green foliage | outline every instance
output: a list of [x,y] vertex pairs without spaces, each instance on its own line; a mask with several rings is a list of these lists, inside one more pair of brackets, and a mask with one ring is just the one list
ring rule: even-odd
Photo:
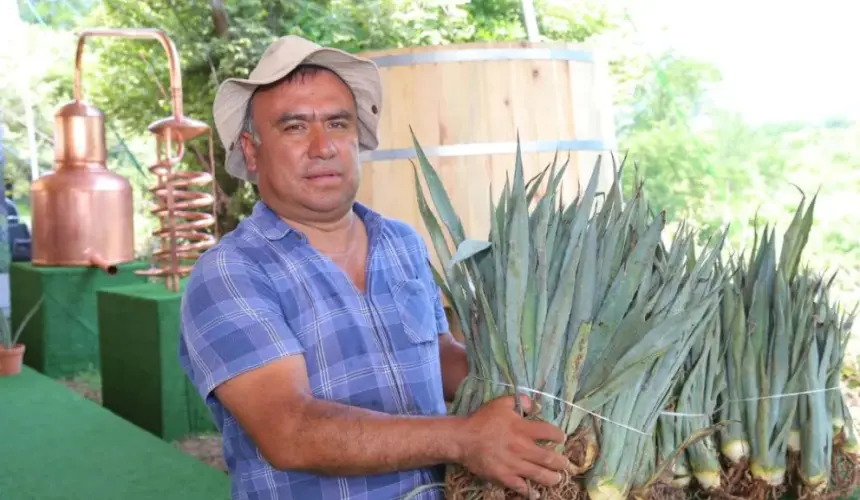
[[[62,66],[62,59],[74,58],[73,38],[70,34],[31,24],[24,32],[27,54],[9,53],[7,57],[0,57],[0,88],[5,89],[0,95],[0,110],[4,128],[3,147],[6,160],[5,180],[13,185],[9,196],[17,200],[28,197],[30,180],[30,152],[27,130],[25,91],[29,92],[29,100],[34,109],[34,120],[36,131],[37,163],[41,172],[52,169],[53,157],[53,115],[57,102],[43,97],[56,93],[59,85],[52,73],[52,67]],[[27,72],[17,70],[26,65]]]
[[41,296],[34,306],[29,310],[19,325],[17,329],[13,332],[4,312],[0,312],[0,347],[9,350],[16,346],[24,329],[42,304],[45,296]]
[[10,1],[17,1],[20,12],[20,17],[26,22],[33,24],[43,24],[55,28],[69,29],[74,27],[80,17],[91,11],[96,3],[96,0],[6,0]]
[[664,123],[688,125],[691,119],[706,115],[712,107],[708,101],[710,88],[721,81],[721,75],[718,69],[709,63],[673,54],[669,51],[654,59],[648,58],[638,61],[639,71],[633,74],[636,79],[636,84],[628,102],[622,104],[621,113],[629,112],[628,123],[622,122],[619,128],[619,134],[633,133],[648,129],[655,123]]

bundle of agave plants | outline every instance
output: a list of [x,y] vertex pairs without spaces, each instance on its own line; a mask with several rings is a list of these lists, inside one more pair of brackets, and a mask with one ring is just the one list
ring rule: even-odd
[[[457,317],[467,345],[470,371],[449,411],[468,416],[487,401],[508,394],[526,394],[538,403],[537,411],[524,417],[545,420],[565,429],[568,439],[562,450],[579,469],[553,488],[531,484],[542,499],[607,500],[702,497],[756,499],[777,498],[786,493],[802,498],[846,497],[859,484],[857,439],[839,383],[846,342],[855,311],[846,314],[830,295],[832,277],[819,276],[800,263],[811,226],[815,198],[807,208],[802,200],[778,250],[774,228],[756,229],[756,241],[748,255],[730,253],[723,234],[714,234],[700,250],[696,233],[684,225],[670,238],[665,235],[665,214],[650,207],[639,179],[629,197],[622,193],[620,178],[625,165],[612,163],[613,183],[606,193],[596,191],[604,161],[598,160],[587,186],[570,202],[562,200],[561,187],[567,165],[555,160],[537,176],[526,181],[519,148],[514,171],[497,202],[491,201],[491,228],[487,240],[469,239],[438,176],[415,139],[418,160],[415,175],[419,208],[442,268],[433,272]],[[449,500],[519,498],[518,494],[474,477],[458,466],[449,466],[444,487]],[[424,195],[419,171],[430,196]]]

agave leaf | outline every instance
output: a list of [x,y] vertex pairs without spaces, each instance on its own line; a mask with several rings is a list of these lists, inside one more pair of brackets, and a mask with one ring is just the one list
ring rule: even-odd
[[795,256],[800,256],[797,251],[798,235],[802,221],[803,214],[802,214],[805,202],[805,196],[803,196],[796,210],[792,221],[784,234],[780,263],[782,268],[786,271],[787,275],[791,276],[791,269],[795,264]]
[[[555,158],[552,163],[548,164],[541,172],[530,179],[525,186],[527,203],[530,205],[534,199],[542,184],[545,177],[550,169],[555,167]],[[555,157],[556,159],[558,155],[558,150],[556,150]]]
[[492,244],[488,241],[483,241],[471,239],[466,239],[460,243],[455,252],[448,263],[448,269],[452,268],[456,264],[465,261],[490,248]]
[[[584,246],[576,280],[578,291],[574,296],[571,313],[566,332],[567,341],[562,356],[562,368],[560,372],[563,384],[565,400],[572,401],[579,390],[579,382],[586,359],[586,349],[589,339],[582,336],[587,333],[589,337],[592,329],[592,318],[591,314],[594,299],[593,290],[596,273],[595,265],[597,253],[597,227],[593,224],[589,228],[585,238]],[[564,411],[569,414],[572,410],[568,408]],[[586,325],[588,330],[582,330]]]
[[515,376],[521,383],[532,384],[527,379],[525,355],[520,338],[523,328],[523,320],[529,276],[530,246],[528,210],[524,183],[522,158],[518,140],[515,170],[511,198],[509,236],[507,240],[507,250],[505,285],[505,315],[504,331],[510,358],[513,362],[512,369]]
[[428,205],[422,189],[417,170],[413,163],[414,180],[416,188],[416,194],[419,211],[430,236],[435,251],[443,263],[451,260],[451,253],[438,220]]
[[533,226],[533,237],[532,242],[534,275],[529,278],[529,288],[526,298],[526,312],[522,337],[523,347],[530,384],[534,383],[536,368],[538,347],[537,340],[544,330],[547,317],[549,291],[547,287],[549,272],[549,261],[550,255],[547,246],[547,237],[552,207],[552,197],[546,197],[540,200],[535,210],[535,218]]
[[572,230],[572,223],[578,212],[577,207],[573,204],[563,210],[557,225],[557,233],[552,246],[553,252],[550,260],[549,281],[548,286],[550,297],[555,295],[561,282],[561,276],[562,266],[569,261],[572,256],[567,254],[568,248],[568,244]]
[[652,487],[657,481],[666,476],[669,470],[689,448],[715,434],[727,426],[728,422],[718,422],[706,428],[695,430],[674,452],[671,458],[660,467],[645,486],[645,489]]
[[532,278],[528,280],[526,293],[523,299],[524,303],[522,321],[522,325],[519,332],[520,338],[519,342],[525,363],[525,370],[522,376],[525,383],[531,388],[534,380],[536,357],[535,347],[536,345],[536,339],[540,337],[540,331],[538,328],[538,303],[540,295],[545,295],[538,279]]
[[780,262],[780,267],[786,274],[787,278],[793,279],[796,275],[802,253],[808,241],[809,235],[813,221],[813,216],[818,194],[817,192],[811,201],[804,215],[803,213],[805,196],[800,202],[792,221],[784,235],[782,252]]
[[450,288],[447,283],[445,279],[438,271],[435,267],[431,265],[430,261],[428,261],[428,266],[430,269],[436,284],[439,287],[448,303],[454,305],[454,300]]
[[[505,231],[506,218],[503,213],[497,214],[498,216],[493,218],[491,222],[491,239],[493,251],[494,263],[494,282],[498,284],[495,290],[495,309],[493,309],[500,319],[504,317],[506,292],[505,279],[506,274],[504,266],[506,250],[504,245],[502,245],[502,236]],[[510,357],[508,351],[505,347],[504,352],[504,357],[509,371],[513,369],[513,361]],[[501,338],[497,339],[493,339],[493,351],[495,352],[497,346],[505,346],[505,341]],[[499,207],[507,203],[504,193],[501,198]],[[501,331],[496,334],[501,335]]]
[[589,218],[590,209],[596,191],[598,176],[594,174],[589,184],[582,202],[576,214],[563,257],[563,262],[558,280],[558,286],[550,302],[549,310],[558,312],[548,318],[545,331],[540,345],[537,369],[536,386],[541,390],[548,389],[552,390],[556,385],[558,379],[550,379],[550,373],[558,369],[557,364],[551,361],[556,357],[556,352],[565,345],[564,337],[570,317],[576,285],[576,275],[582,248],[582,236]]
[[[496,207],[495,215],[492,219],[491,224],[491,241],[493,245],[495,276],[494,280],[497,285],[495,292],[495,310],[500,316],[505,309],[506,299],[505,275],[506,277],[505,264],[507,261],[507,245],[502,244],[508,237],[506,212],[507,212],[510,182],[507,177],[503,190]],[[509,363],[513,364],[512,359]]]
[[[562,371],[565,375],[563,389],[563,397],[564,401],[574,401],[578,387],[578,383],[587,353],[588,342],[592,326],[590,322],[583,322],[578,325],[572,348],[568,350],[569,353]],[[579,426],[579,421],[583,415],[577,411],[579,418],[572,422],[572,418],[574,408],[570,406],[565,406],[562,410],[563,419],[562,428],[565,429],[567,434],[573,434]]]
[[[487,324],[488,332],[488,336],[491,342],[493,357],[500,372],[505,378],[508,385],[513,386],[515,394],[519,395],[519,385],[516,376],[513,372],[506,356],[506,347],[503,342],[502,336],[498,330],[498,327],[492,314],[487,314],[484,318]],[[479,288],[478,299],[481,306],[486,312],[490,310],[489,302],[483,292]],[[519,398],[517,398],[517,404],[519,408]]]
[[654,259],[654,249],[665,223],[665,215],[661,213],[661,217],[655,218],[645,235],[637,242],[627,262],[625,271],[618,274],[612,284],[606,300],[602,303],[596,319],[595,333],[590,344],[591,353],[587,362],[586,372],[590,379],[601,380],[607,377],[609,372],[616,363],[610,356],[612,344],[615,340],[614,334],[629,308],[642,281],[646,268],[651,267]]
[[420,167],[424,175],[432,199],[441,219],[447,228],[455,246],[459,246],[462,241],[466,239],[465,231],[461,221],[455,211],[452,203],[436,171],[431,165],[419,143],[411,127],[410,131],[415,149],[418,157]]

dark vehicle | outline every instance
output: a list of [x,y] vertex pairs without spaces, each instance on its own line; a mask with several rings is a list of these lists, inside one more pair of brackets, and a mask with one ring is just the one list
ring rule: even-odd
[[26,224],[20,221],[18,209],[15,203],[9,198],[5,196],[5,201],[7,216],[7,225],[8,243],[10,246],[11,261],[31,261],[31,236],[30,231]]

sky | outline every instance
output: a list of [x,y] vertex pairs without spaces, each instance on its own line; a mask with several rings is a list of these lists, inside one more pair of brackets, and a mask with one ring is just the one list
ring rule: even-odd
[[[820,120],[835,116],[860,119],[860,31],[856,27],[860,18],[860,2],[853,0],[780,1],[770,0],[624,0],[643,42],[671,47],[714,63],[723,71],[724,83],[719,96],[720,103],[743,113],[752,121]],[[668,30],[661,34],[660,25],[668,25]]]

